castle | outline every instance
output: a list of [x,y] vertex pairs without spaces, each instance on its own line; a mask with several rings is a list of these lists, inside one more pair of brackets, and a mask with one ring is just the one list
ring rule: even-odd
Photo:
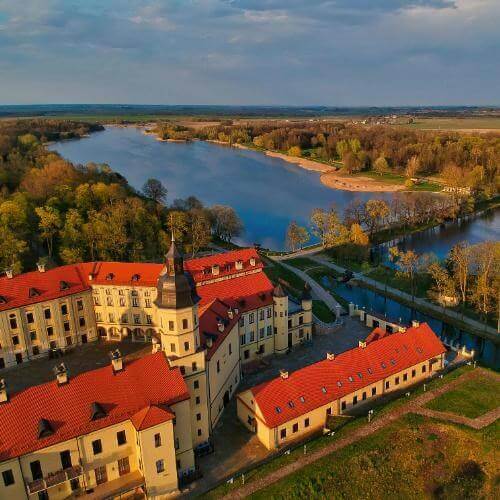
[[[105,262],[74,264],[47,270],[42,266],[36,271],[14,276],[10,271],[0,281],[0,373],[7,381],[0,384],[0,419],[10,421],[14,427],[5,426],[0,431],[0,497],[25,498],[65,498],[74,492],[108,490],[123,493],[124,487],[145,488],[150,498],[178,488],[178,479],[194,471],[196,451],[209,441],[212,430],[239,385],[243,365],[274,353],[285,353],[293,346],[312,339],[312,301],[309,289],[304,289],[300,303],[288,298],[280,285],[274,287],[263,271],[263,264],[255,249],[246,249],[185,261],[173,241],[164,264]],[[100,337],[109,340],[151,341],[154,354],[124,366],[119,352],[115,353],[111,366],[71,378],[63,365],[59,365],[58,380],[9,396],[8,387],[8,368],[48,354],[53,349],[71,349]],[[114,396],[128,385],[134,393],[128,402]],[[79,406],[66,419],[54,402],[66,407]],[[137,386],[136,376],[145,370],[152,375]],[[34,397],[50,403],[31,409]],[[21,415],[25,431],[19,435],[17,415]],[[177,390],[165,395],[161,388],[166,384]],[[83,396],[82,388],[90,384]]]

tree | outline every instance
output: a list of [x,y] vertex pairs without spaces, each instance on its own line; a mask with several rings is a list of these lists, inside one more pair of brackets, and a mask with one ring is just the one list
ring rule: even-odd
[[420,162],[418,157],[416,156],[412,156],[407,162],[406,168],[405,171],[406,175],[408,178],[412,178],[416,177],[419,172],[420,168]]
[[187,213],[182,211],[170,211],[168,215],[167,226],[171,234],[173,234],[175,241],[183,241],[185,234],[188,230],[189,226],[189,219]]
[[84,259],[85,251],[85,239],[83,230],[84,222],[82,217],[76,209],[71,209],[66,213],[65,222],[61,234],[61,242],[60,255],[63,262],[67,264],[71,263],[80,262]]
[[343,157],[343,170],[349,173],[354,173],[360,171],[362,168],[362,163],[357,155],[351,151],[347,151]]
[[302,155],[302,151],[300,147],[298,146],[293,146],[288,150],[287,154],[290,156],[299,157]]
[[232,207],[221,205],[214,205],[209,211],[211,219],[212,229],[216,236],[221,239],[229,242],[233,237],[238,236],[243,232],[244,227],[242,222]]
[[415,282],[416,274],[418,270],[419,266],[419,257],[416,253],[410,250],[406,252],[399,252],[397,261],[397,265],[399,269],[398,274],[408,279],[410,283],[411,294],[413,300],[415,295]]
[[195,208],[190,211],[190,224],[191,242],[192,256],[194,257],[199,250],[209,244],[211,239],[211,227],[209,218],[205,210]]
[[144,184],[142,190],[145,196],[149,198],[157,205],[161,204],[165,204],[167,193],[168,192],[166,188],[162,183],[163,182],[153,178],[149,178]]
[[17,237],[13,231],[2,225],[0,225],[0,270],[12,269],[16,273],[22,272],[22,257],[26,252],[28,248],[27,243],[23,240]]
[[375,160],[374,165],[374,171],[380,175],[381,175],[390,171],[389,166],[387,161],[385,157],[384,156],[380,156]]
[[432,262],[427,269],[434,283],[434,284],[429,293],[430,296],[435,298],[444,305],[446,296],[451,298],[455,297],[456,289],[455,283],[452,277],[446,268],[442,267],[438,262]]
[[369,244],[369,239],[368,235],[364,232],[359,224],[355,223],[350,226],[350,240],[353,244],[357,245],[366,246]]
[[453,276],[456,282],[461,295],[462,306],[465,305],[469,288],[470,271],[472,260],[471,248],[467,242],[463,242],[454,246],[451,250],[449,256],[453,271]]
[[300,248],[309,240],[309,235],[305,227],[299,226],[295,221],[291,221],[287,229],[286,237],[287,245],[293,252]]
[[369,230],[371,236],[380,228],[381,228],[390,212],[390,209],[388,205],[384,200],[380,199],[371,199],[366,202],[365,208],[366,212],[366,220]]
[[40,236],[45,239],[49,258],[51,258],[53,253],[53,243],[54,239],[62,225],[60,213],[57,209],[49,206],[39,207],[35,208],[35,211],[40,220],[38,225],[40,232]]
[[319,238],[324,246],[326,238],[326,234],[328,230],[328,216],[325,210],[321,208],[317,208],[312,211],[310,219],[311,221],[311,230],[312,234]]

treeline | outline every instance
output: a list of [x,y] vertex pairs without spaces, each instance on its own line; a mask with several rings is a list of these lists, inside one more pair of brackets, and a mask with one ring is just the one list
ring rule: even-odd
[[422,131],[386,126],[368,126],[337,122],[294,123],[283,126],[282,122],[262,122],[245,126],[237,125],[224,125],[208,127],[192,133],[202,139],[223,141],[231,144],[240,143],[330,163],[342,162],[342,168],[347,172],[374,171],[380,174],[393,173],[406,176],[409,180],[425,176],[440,176],[445,183],[453,187],[471,187],[481,197],[490,197],[498,193],[500,165],[500,134],[467,135],[453,132]]
[[175,200],[171,207],[167,206],[167,189],[156,179],[148,179],[141,192],[134,190],[120,174],[114,172],[105,164],[73,165],[45,147],[44,141],[80,137],[101,127],[77,122],[46,120],[1,121],[0,126],[0,271],[10,268],[17,272],[32,267],[40,259],[62,264],[88,260],[152,261],[161,259],[168,248],[172,231],[185,250],[193,254],[206,247],[214,235],[226,241],[241,233],[244,227],[232,207],[216,206],[207,209],[194,197],[183,200]]

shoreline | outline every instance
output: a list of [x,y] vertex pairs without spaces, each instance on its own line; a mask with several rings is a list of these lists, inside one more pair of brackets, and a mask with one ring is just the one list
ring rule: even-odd
[[332,189],[356,192],[394,192],[406,190],[405,185],[389,184],[366,177],[361,176],[353,177],[340,173],[337,168],[320,162],[305,158],[297,157],[293,157],[286,154],[267,150],[257,150],[241,144],[231,144],[221,141],[211,140],[206,142],[247,150],[262,152],[267,156],[280,159],[296,165],[307,170],[320,173],[320,182],[327,187]]

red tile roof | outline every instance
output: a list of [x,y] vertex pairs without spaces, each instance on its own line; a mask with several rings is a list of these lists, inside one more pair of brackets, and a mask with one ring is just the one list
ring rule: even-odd
[[390,335],[391,333],[386,330],[379,327],[377,327],[366,337],[365,341],[367,344],[374,341],[379,340],[384,337]]
[[42,272],[36,271],[16,275],[12,278],[0,277],[0,310],[5,310],[55,299],[81,292],[90,289],[81,273],[78,265],[66,265]]
[[[446,349],[428,325],[424,323],[417,327],[410,327],[403,333],[394,333],[369,344],[364,348],[358,347],[336,355],[334,359],[321,361],[291,373],[286,379],[279,377],[263,383],[250,389],[257,404],[261,410],[267,426],[273,428],[360,389],[417,364],[444,353]],[[304,402],[300,401],[303,396]]]
[[89,280],[89,275],[92,274],[92,280],[88,283],[93,284],[108,285],[137,286],[156,287],[159,275],[165,264],[153,263],[146,263],[110,262],[100,261],[98,262],[83,263],[79,265],[86,280]]
[[[173,418],[164,407],[189,398],[188,389],[182,376],[177,368],[171,368],[164,354],[160,352],[124,364],[124,370],[114,374],[111,365],[69,378],[69,383],[59,386],[55,381],[32,387],[21,392],[9,395],[9,401],[0,405],[0,461],[21,455],[125,421],[129,419],[142,427],[151,425],[166,418]],[[41,419],[47,419],[54,432],[50,436],[38,439],[38,424]],[[90,420],[92,402],[98,402],[108,414],[104,417]]]
[[161,407],[156,405],[152,405],[144,408],[132,416],[130,419],[136,430],[140,431],[171,420],[176,416],[166,407]]
[[[264,266],[256,250],[251,248],[246,248],[217,254],[210,256],[185,261],[184,266],[187,271],[192,275],[193,279],[196,283],[219,278],[225,276],[251,271],[257,269],[262,269]],[[219,265],[219,275],[213,275],[211,271],[213,265]],[[242,270],[236,269],[236,261],[242,261]],[[251,259],[255,259],[255,264],[253,267],[250,262]]]

